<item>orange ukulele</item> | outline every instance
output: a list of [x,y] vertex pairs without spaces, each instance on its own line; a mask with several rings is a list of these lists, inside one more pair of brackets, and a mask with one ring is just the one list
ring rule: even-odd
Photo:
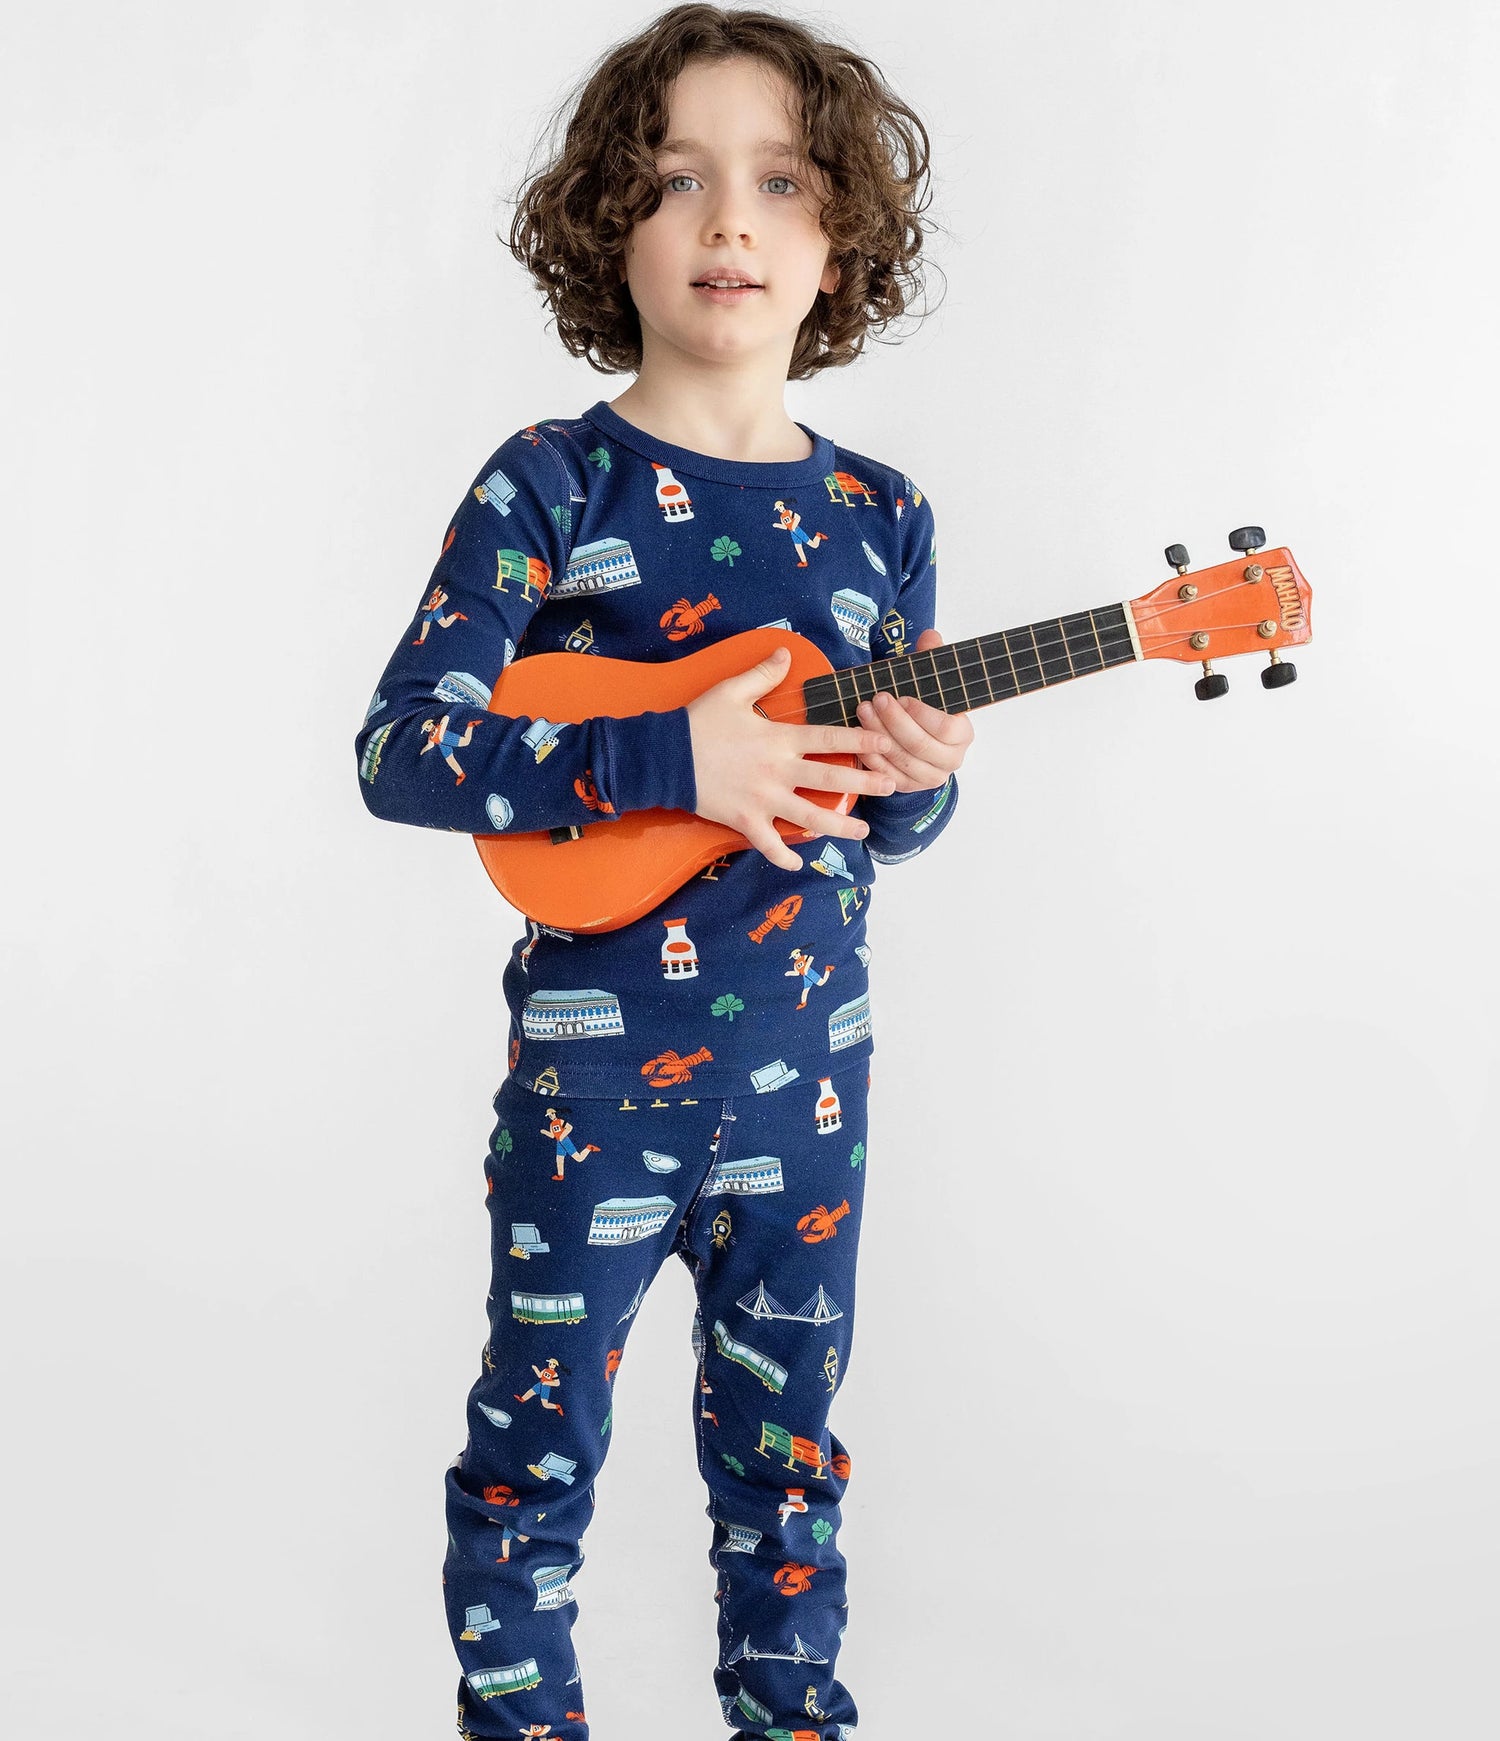
[[[1137,599],[906,654],[835,669],[815,643],[791,630],[751,629],[664,663],[629,661],[583,653],[547,652],[513,660],[494,685],[489,710],[564,723],[674,709],[785,645],[792,655],[786,676],[754,705],[766,718],[801,724],[858,725],[857,703],[880,689],[917,698],[948,713],[963,712],[1127,662],[1156,658],[1203,662],[1205,675],[1194,686],[1200,700],[1223,695],[1229,680],[1211,671],[1210,658],[1268,650],[1262,683],[1273,689],[1295,680],[1296,667],[1279,659],[1277,648],[1309,641],[1311,591],[1286,547],[1262,553],[1263,529],[1243,526],[1228,536],[1239,559],[1189,574],[1182,545],[1166,549],[1176,577]],[[582,826],[473,837],[487,873],[500,893],[519,912],[551,926],[582,933],[615,930],[651,910],[714,858],[751,845],[740,831],[680,809],[653,808]],[[800,796],[845,814],[861,794],[798,788]],[[796,844],[817,834],[777,817],[780,836]],[[831,752],[808,759],[856,766],[853,754]]]

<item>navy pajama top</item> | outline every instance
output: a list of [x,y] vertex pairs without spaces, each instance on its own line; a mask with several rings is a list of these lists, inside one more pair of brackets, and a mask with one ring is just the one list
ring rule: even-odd
[[[815,445],[807,460],[739,463],[658,441],[600,401],[583,414],[520,429],[486,460],[451,518],[434,568],[381,676],[355,741],[361,797],[380,820],[474,834],[594,825],[648,806],[694,810],[696,795],[687,707],[573,724],[488,712],[492,682],[513,659],[551,650],[662,662],[763,624],[789,628],[816,643],[836,669],[910,651],[937,609],[932,505],[905,475],[801,426]],[[767,1092],[797,1078],[824,1077],[870,1057],[873,1046],[865,921],[876,867],[919,855],[944,831],[957,807],[957,780],[929,790],[857,797],[852,811],[871,827],[863,841],[829,835],[788,843],[804,864],[796,873],[771,864],[756,847],[726,853],[637,920],[607,933],[570,933],[526,919],[503,976],[510,1019],[506,1066],[540,1092],[587,1097],[669,1090],[692,1097]]]

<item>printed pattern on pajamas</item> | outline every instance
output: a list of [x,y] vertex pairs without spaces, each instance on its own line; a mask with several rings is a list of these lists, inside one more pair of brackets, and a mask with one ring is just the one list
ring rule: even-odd
[[[460,1663],[459,1730],[466,1736],[588,1741],[582,1674],[570,1638],[578,1607],[570,1581],[580,1569],[596,1479],[612,1437],[612,1385],[641,1299],[671,1254],[690,1267],[697,1301],[691,1336],[699,1364],[691,1404],[700,1471],[707,1487],[720,1649],[714,1678],[725,1720],[737,1736],[850,1741],[857,1707],[834,1671],[846,1624],[845,1562],[837,1537],[851,1457],[828,1426],[831,1403],[849,1363],[867,1139],[868,1061],[847,1070],[724,1099],[672,1100],[647,1091],[620,1101],[539,1093],[510,1074],[493,1099],[496,1120],[484,1166],[493,1245],[488,1337],[467,1408],[468,1441],[446,1474],[445,1604]],[[563,1140],[572,1152],[559,1179]]]

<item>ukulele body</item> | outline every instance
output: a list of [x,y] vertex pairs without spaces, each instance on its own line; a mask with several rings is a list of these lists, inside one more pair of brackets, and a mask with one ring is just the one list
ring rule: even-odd
[[[474,835],[475,843],[489,879],[512,908],[541,923],[574,932],[595,933],[621,928],[652,909],[719,855],[749,848],[749,840],[735,829],[682,810],[657,807],[599,820],[578,829]],[[787,675],[755,702],[756,710],[784,723],[805,724],[802,684],[836,669],[816,644],[794,631],[765,626],[735,634],[689,654],[655,663],[568,652],[547,652],[514,659],[494,683],[489,711],[573,724],[598,715],[613,717],[675,709],[785,645],[791,654]],[[823,808],[845,814],[859,794],[798,787],[798,793]],[[796,843],[815,838],[815,833],[778,817],[773,823],[782,838]],[[854,766],[857,759],[849,753],[815,754],[806,759]]]

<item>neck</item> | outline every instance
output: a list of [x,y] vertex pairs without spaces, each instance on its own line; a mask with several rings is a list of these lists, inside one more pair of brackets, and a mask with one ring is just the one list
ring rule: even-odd
[[731,398],[731,408],[726,411],[726,396],[722,386],[695,395],[691,389],[665,396],[647,391],[638,383],[610,403],[611,409],[651,437],[698,453],[734,462],[760,463],[807,459],[814,450],[808,437],[788,414],[779,390],[763,402],[759,396],[747,402]]
[[1118,603],[1001,631],[850,667],[807,680],[802,689],[807,724],[858,725],[857,704],[881,690],[900,696],[911,695],[946,713],[963,712],[1131,661],[1138,656],[1123,603]]

